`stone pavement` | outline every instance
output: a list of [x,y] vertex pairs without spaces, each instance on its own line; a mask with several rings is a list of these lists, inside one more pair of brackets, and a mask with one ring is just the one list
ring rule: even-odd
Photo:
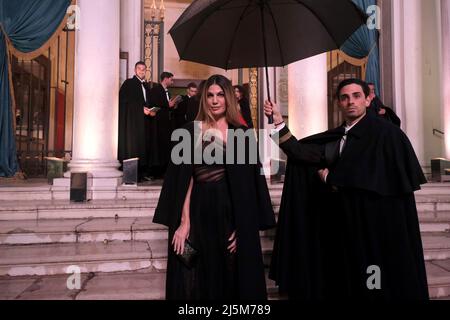
[[81,274],[80,289],[68,289],[67,281],[72,286],[74,282],[69,279],[70,275],[38,276],[6,277],[6,276],[0,277],[0,300],[107,300],[159,300],[164,298],[165,274],[159,274],[154,272],[140,271],[135,271],[131,272],[105,273],[97,273]]

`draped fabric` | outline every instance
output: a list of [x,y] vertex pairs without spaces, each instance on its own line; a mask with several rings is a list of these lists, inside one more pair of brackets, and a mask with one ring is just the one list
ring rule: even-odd
[[16,152],[12,106],[11,85],[10,80],[11,78],[9,64],[9,51],[21,53],[32,53],[45,45],[60,25],[64,18],[71,1],[69,0],[0,0],[0,112],[0,177],[9,177],[14,176],[18,168]]
[[[378,41],[379,34],[376,28],[370,30],[367,25],[363,25],[339,48],[348,55],[354,58],[360,59],[368,57],[365,82],[370,82],[375,84],[377,97],[379,96],[380,82],[379,52]],[[366,13],[368,7],[376,4],[376,0],[351,0],[357,5]]]

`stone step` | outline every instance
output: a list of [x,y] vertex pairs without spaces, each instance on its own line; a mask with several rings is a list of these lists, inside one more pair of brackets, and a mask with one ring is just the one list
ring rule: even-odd
[[[167,239],[168,235],[168,231],[167,227],[152,222],[152,217],[128,217],[123,218],[96,218],[74,219],[52,219],[2,221],[0,224],[0,245],[52,244],[61,243],[105,242],[118,241],[146,241],[163,239]],[[262,238],[267,237],[272,239],[275,235],[276,229],[275,228],[259,232]]]
[[414,194],[419,195],[423,195],[430,194],[434,195],[439,194],[450,195],[450,184],[449,182],[445,182],[439,183],[431,182],[421,186],[421,190],[418,191]]
[[[138,240],[130,241],[119,241],[43,244],[15,245],[0,245],[0,276],[47,275],[64,274],[69,266],[78,266],[83,273],[96,272],[113,272],[146,269],[164,270],[166,266],[167,254],[167,239],[154,239],[147,241]],[[265,265],[269,267],[273,243],[272,238],[262,236],[261,241]]]
[[72,202],[65,200],[18,201],[2,201],[2,205],[0,208],[0,221],[25,220],[56,219],[84,219],[93,217],[96,218],[134,217],[152,217],[157,203],[157,199],[151,199],[149,200],[94,200],[83,203]]
[[[422,233],[422,241],[424,252],[424,257],[426,261],[439,260],[443,260],[450,259],[450,233]],[[261,239],[261,244],[263,255],[264,263],[267,267],[270,263],[273,246],[274,238],[266,237]]]
[[[7,201],[14,200],[16,201],[45,200],[49,201],[54,200],[70,200],[70,187],[64,186],[53,186],[43,182],[38,183],[28,182],[22,182],[14,185],[0,185],[0,201],[4,200]],[[159,198],[160,191],[162,185],[162,181],[158,181],[150,185],[141,185],[137,186],[133,185],[122,185],[113,190],[107,187],[93,187],[92,189],[98,198],[94,200],[109,199],[121,200],[134,199],[144,199]]]
[[430,233],[422,234],[422,241],[424,252],[424,257],[426,261],[439,260],[443,260],[450,259],[450,233]]
[[[168,234],[167,227],[152,222],[152,217],[141,217],[139,218],[121,218],[117,219],[109,218],[65,219],[37,220],[3,221],[0,225],[0,245],[50,244],[63,243],[103,242],[122,241],[134,241],[167,240]],[[275,235],[276,229],[272,229],[259,232],[262,238],[267,237],[272,239]]]
[[433,212],[419,212],[418,215],[419,215],[420,227],[421,232],[450,232],[450,211],[437,211]]
[[418,212],[425,212],[446,211],[450,211],[450,194],[447,195],[441,194],[437,195],[415,195],[416,204]]
[[61,219],[50,219],[11,221],[3,221],[0,225],[0,244],[7,244],[11,245],[22,244],[68,243],[81,242],[91,242],[144,240],[167,239],[167,228],[161,225],[152,223],[152,217],[132,217],[119,219],[109,218]]
[[80,288],[69,289],[67,283],[69,275],[43,276],[0,277],[0,300],[162,300],[165,296],[165,272],[145,271],[142,270],[129,272],[101,273],[81,273]]
[[[70,188],[66,186],[49,185],[46,181],[38,180],[38,182],[28,181],[19,182],[14,184],[6,184],[0,185],[0,201],[10,201],[14,200],[18,201],[41,200],[69,200]],[[162,183],[161,179],[156,181],[143,183],[137,186],[129,185],[122,185],[113,190],[100,187],[95,188],[96,194],[100,195],[98,200],[104,198],[119,200],[155,199],[159,198]],[[422,186],[422,189],[416,192],[416,196],[433,195],[450,195],[450,181],[443,183],[428,183]],[[283,186],[282,182],[271,184],[269,181],[268,185],[271,193],[274,197],[280,198]]]
[[[0,187],[0,199],[2,203],[0,210],[0,220],[31,220],[36,219],[67,218],[112,217],[117,214],[121,217],[152,216],[159,197],[161,185],[146,186],[121,186],[117,188],[117,200],[94,200],[83,203],[74,203],[67,200],[54,200],[50,197],[44,196],[26,198],[16,195],[32,195],[36,193],[49,194],[49,185],[45,186],[19,187]],[[450,213],[450,183],[442,184],[433,183],[416,193],[416,200],[418,212],[423,214],[445,211]],[[282,188],[281,184],[269,185],[273,205],[278,209],[281,201]]]
[[[166,273],[163,271],[156,271],[141,270],[130,272],[99,273],[81,274],[80,289],[68,289],[67,284],[69,275],[45,276],[28,276],[14,277],[0,276],[0,300],[161,300],[165,298],[165,287]],[[266,281],[268,294],[273,296],[277,294],[277,289],[273,281],[267,278],[267,269],[266,272]]]
[[420,224],[420,231],[423,233],[445,232],[450,232],[450,222],[437,223],[431,222],[425,222],[421,221]]
[[167,252],[167,240],[153,240],[151,241],[119,241],[104,243],[95,242],[85,243],[55,244],[25,245],[4,245],[0,246],[0,276],[49,275],[65,274],[69,266],[77,266],[82,273],[97,272],[111,272],[141,270],[142,269],[154,270],[165,269]]
[[[153,216],[158,199],[154,197],[150,199],[106,200],[94,200],[82,203],[72,202],[67,200],[11,201],[1,201],[2,205],[0,208],[0,221],[23,220],[56,219],[83,219],[91,217],[100,218],[114,217],[117,215],[120,217],[146,217]],[[419,214],[425,217],[442,219],[440,221],[448,221],[444,219],[450,219],[450,195],[425,195],[416,197],[416,203]],[[278,213],[281,199],[281,193],[277,194],[272,191],[271,196],[275,212]]]
[[[7,299],[162,299],[164,295],[164,289],[167,247],[166,239],[154,241],[112,242],[107,244],[97,243],[21,246],[0,246],[0,298]],[[426,259],[426,264],[431,298],[444,298],[450,295],[450,258],[435,261],[432,256],[427,256],[427,251],[439,248],[448,249],[450,245],[443,245],[444,241],[436,239],[445,235],[434,235],[433,239],[429,236],[423,236]],[[68,277],[67,268],[74,265],[79,267],[82,274],[83,289],[79,292],[67,289],[66,282]],[[272,247],[272,241],[262,238],[262,247],[266,268],[269,264]],[[277,290],[273,281],[267,279],[269,299],[281,299],[277,294]],[[445,242],[450,238],[445,237]],[[95,277],[88,274],[93,273]]]
[[426,262],[426,266],[428,282],[429,292],[431,298],[436,299],[443,299],[448,300],[450,297],[450,259],[445,259],[447,260],[431,261]]

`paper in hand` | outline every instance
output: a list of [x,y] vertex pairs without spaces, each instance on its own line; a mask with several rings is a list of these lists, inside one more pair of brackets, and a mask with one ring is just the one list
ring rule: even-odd
[[155,113],[159,111],[161,108],[159,107],[153,107],[148,110],[151,112],[155,112]]

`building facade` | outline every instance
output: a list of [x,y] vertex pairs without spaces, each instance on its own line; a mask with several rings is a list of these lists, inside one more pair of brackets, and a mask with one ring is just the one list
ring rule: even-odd
[[[47,101],[50,107],[43,111],[47,122],[45,149],[55,151],[44,155],[71,158],[66,178],[55,181],[55,187],[68,187],[70,172],[89,171],[93,177],[93,189],[104,190],[98,197],[108,198],[107,190],[122,184],[117,157],[118,96],[120,84],[134,73],[134,63],[143,59],[149,68],[147,79],[157,83],[158,73],[164,70],[175,74],[175,88],[181,88],[191,81],[200,81],[216,73],[228,76],[234,84],[247,84],[251,95],[253,119],[258,128],[268,128],[267,122],[260,109],[266,94],[263,84],[265,74],[255,69],[233,70],[229,71],[180,60],[168,31],[191,1],[183,0],[162,1],[146,0],[76,0],[68,14],[69,22],[76,26],[70,30],[59,30],[64,37],[48,51],[47,57],[53,65],[51,78],[57,90],[49,94]],[[402,128],[410,138],[422,166],[427,170],[431,158],[450,156],[450,0],[378,0],[378,5],[381,88],[380,95],[385,104],[393,108],[402,121]],[[299,138],[323,131],[340,122],[333,107],[333,87],[330,78],[349,75],[365,78],[365,59],[357,60],[337,51],[309,58],[282,68],[271,68],[269,75],[272,85],[271,94],[279,103],[293,133]],[[264,161],[267,168],[272,157],[268,156]],[[24,61],[17,58],[17,71]],[[16,130],[17,136],[22,137],[22,128]],[[64,99],[63,110],[57,102]],[[262,138],[269,149],[267,136]],[[21,158],[21,167],[27,168]],[[57,93],[63,91],[62,99]]]

